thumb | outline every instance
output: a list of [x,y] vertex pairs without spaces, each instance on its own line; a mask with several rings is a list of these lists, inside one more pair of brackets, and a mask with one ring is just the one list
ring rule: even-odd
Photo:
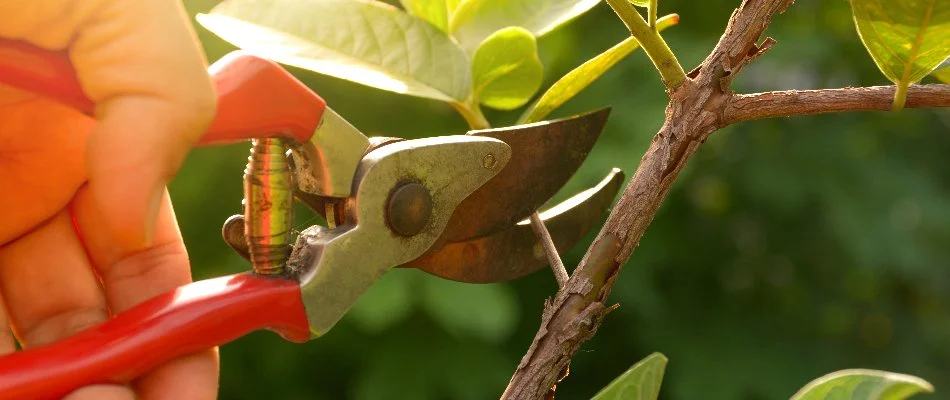
[[86,24],[79,26],[76,39],[70,47],[70,55],[85,91],[96,103],[96,113],[99,124],[89,137],[87,145],[87,167],[92,198],[104,219],[102,223],[119,246],[126,250],[144,249],[149,245],[164,187],[178,170],[187,152],[210,123],[215,111],[215,97],[204,57],[179,0],[115,0],[103,2]]

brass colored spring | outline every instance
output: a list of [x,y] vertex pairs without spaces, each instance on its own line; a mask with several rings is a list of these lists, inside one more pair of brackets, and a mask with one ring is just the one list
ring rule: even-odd
[[293,196],[291,180],[291,171],[285,156],[285,147],[280,139],[265,138],[252,140],[252,147],[244,175],[244,193],[245,235],[247,239],[251,263],[255,272],[259,274],[281,274],[289,255],[291,243],[291,229],[293,218]]

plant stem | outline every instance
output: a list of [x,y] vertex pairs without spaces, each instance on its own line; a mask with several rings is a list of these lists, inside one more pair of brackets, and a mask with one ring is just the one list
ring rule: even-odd
[[638,41],[659,72],[666,87],[671,90],[681,86],[686,78],[684,70],[669,47],[657,31],[653,30],[628,0],[605,0],[624,23],[630,32]]
[[648,12],[649,26],[655,33],[657,30],[657,10],[658,0],[651,0],[649,5]]
[[469,101],[470,102],[454,102],[450,103],[461,115],[465,120],[471,129],[487,129],[491,127],[489,123],[483,114],[478,103]]
[[906,101],[907,91],[909,86],[906,82],[902,82],[897,85],[895,94],[894,95],[893,102],[891,107],[891,111],[899,111],[903,108]]

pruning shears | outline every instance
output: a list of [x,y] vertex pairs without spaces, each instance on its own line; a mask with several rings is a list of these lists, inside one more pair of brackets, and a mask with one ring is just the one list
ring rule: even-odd
[[[266,328],[295,343],[323,336],[382,274],[394,267],[413,267],[446,279],[472,283],[497,282],[519,278],[548,264],[526,218],[551,198],[577,170],[597,140],[608,116],[609,108],[558,120],[423,139],[369,138],[326,105],[325,101],[276,63],[240,50],[224,57],[209,68],[218,96],[218,114],[198,145],[217,145],[252,140],[252,150],[244,176],[243,213],[227,219],[222,232],[226,243],[251,262],[249,272],[194,282],[153,298],[99,325],[61,341],[0,357],[0,399],[55,399],[92,383],[127,382],[168,360],[229,342],[252,331]],[[94,105],[83,93],[65,53],[43,50],[21,42],[0,39],[0,82],[43,94],[91,115]],[[615,168],[602,182],[541,214],[559,250],[567,250],[583,237],[611,204],[624,177]],[[327,226],[311,226],[292,238],[293,201],[301,201],[326,219]]]

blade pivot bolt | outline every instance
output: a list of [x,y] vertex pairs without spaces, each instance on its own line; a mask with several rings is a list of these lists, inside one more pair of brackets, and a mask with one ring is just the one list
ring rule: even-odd
[[430,193],[423,185],[415,182],[404,183],[391,192],[388,202],[386,213],[388,222],[391,229],[398,234],[404,236],[413,236],[423,231],[428,224],[432,211],[433,205]]
[[482,161],[483,161],[483,167],[486,169],[492,169],[496,164],[496,159],[494,155],[489,153],[490,154],[485,155]]

